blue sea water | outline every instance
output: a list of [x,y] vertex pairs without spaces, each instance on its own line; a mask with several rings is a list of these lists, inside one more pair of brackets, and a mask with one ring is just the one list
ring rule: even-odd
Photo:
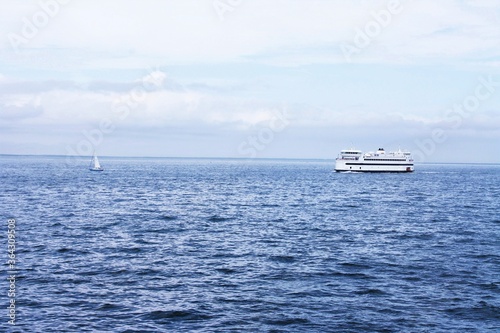
[[8,325],[7,266],[2,269],[0,331],[5,332],[500,332],[500,165],[417,165],[415,173],[395,174],[334,173],[332,161],[189,159],[149,159],[101,158],[105,172],[90,172],[84,159],[68,166],[62,157],[0,156],[2,237],[2,261],[7,262],[7,219],[16,218],[16,251],[18,272],[16,282],[16,326]]

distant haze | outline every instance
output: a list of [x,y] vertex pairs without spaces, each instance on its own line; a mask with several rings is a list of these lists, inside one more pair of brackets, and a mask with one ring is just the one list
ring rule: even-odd
[[414,152],[419,162],[483,162],[500,163],[500,1],[416,1],[232,0],[132,1],[128,0],[88,1],[51,0],[29,1],[5,0],[0,15],[0,154],[26,154],[89,155],[95,149],[99,155],[132,156],[292,158],[335,158],[341,149],[354,147],[362,150],[405,149]]

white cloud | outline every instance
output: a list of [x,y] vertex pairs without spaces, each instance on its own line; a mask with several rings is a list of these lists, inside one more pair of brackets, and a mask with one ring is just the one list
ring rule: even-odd
[[[284,63],[346,62],[339,47],[340,43],[353,43],[358,28],[363,30],[367,23],[374,21],[373,13],[387,10],[390,1],[325,1],[321,0],[273,1],[260,0],[246,1],[225,15],[225,20],[220,21],[212,1],[187,0],[183,1],[125,1],[73,1],[61,7],[55,16],[32,38],[22,46],[28,49],[50,49],[53,56],[73,50],[81,50],[84,58],[79,60],[75,53],[75,65],[91,68],[143,68],[153,63],[166,64],[197,62],[258,61],[270,56],[283,59]],[[401,12],[391,16],[390,22],[354,60],[384,62],[386,57],[416,60],[429,58],[443,61],[452,57],[477,57],[498,56],[498,42],[500,35],[499,8],[486,1],[483,6],[476,2],[449,1],[408,1],[400,0]],[[0,24],[3,32],[22,34],[23,18],[29,18],[42,9],[33,2],[30,6],[11,0],[7,11],[10,15]],[[8,42],[3,47],[5,58],[12,49]],[[51,59],[43,61],[49,63]]]
[[[12,112],[25,112],[31,105],[31,109],[44,109],[43,113],[31,113],[30,124],[43,126],[57,124],[61,126],[86,123],[87,124],[97,123],[104,118],[112,119],[117,125],[134,126],[138,128],[169,126],[177,124],[185,125],[191,121],[213,125],[231,124],[240,128],[246,128],[267,121],[273,117],[274,108],[267,103],[235,98],[229,98],[187,88],[172,80],[168,81],[165,72],[153,71],[139,80],[128,82],[90,82],[82,88],[75,82],[65,82],[52,81],[33,84],[20,81],[11,81],[4,84],[3,91],[18,91],[0,97],[0,117],[7,118],[14,122],[27,117],[14,117]],[[124,114],[116,105],[123,105],[127,108],[126,117]]]

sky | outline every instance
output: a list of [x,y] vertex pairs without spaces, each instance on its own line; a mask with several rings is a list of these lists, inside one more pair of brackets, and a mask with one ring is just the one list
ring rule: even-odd
[[101,156],[122,156],[334,159],[342,148],[356,148],[364,151],[405,149],[413,152],[416,162],[465,162],[500,163],[500,2],[493,0],[391,0],[387,1],[347,0],[48,0],[29,1],[3,0],[0,19],[0,154],[43,154],[88,156],[94,150]]

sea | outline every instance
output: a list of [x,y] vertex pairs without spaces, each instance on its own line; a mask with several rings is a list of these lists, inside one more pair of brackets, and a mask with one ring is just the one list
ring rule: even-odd
[[[100,157],[104,172],[88,171],[89,158],[77,158],[70,163],[63,156],[0,156],[1,248],[2,262],[0,332],[228,332],[500,332],[500,165],[460,164],[417,164],[413,173],[335,173],[333,160],[132,158]],[[8,229],[16,232],[9,242]],[[7,263],[11,254],[15,255],[15,262]]]

